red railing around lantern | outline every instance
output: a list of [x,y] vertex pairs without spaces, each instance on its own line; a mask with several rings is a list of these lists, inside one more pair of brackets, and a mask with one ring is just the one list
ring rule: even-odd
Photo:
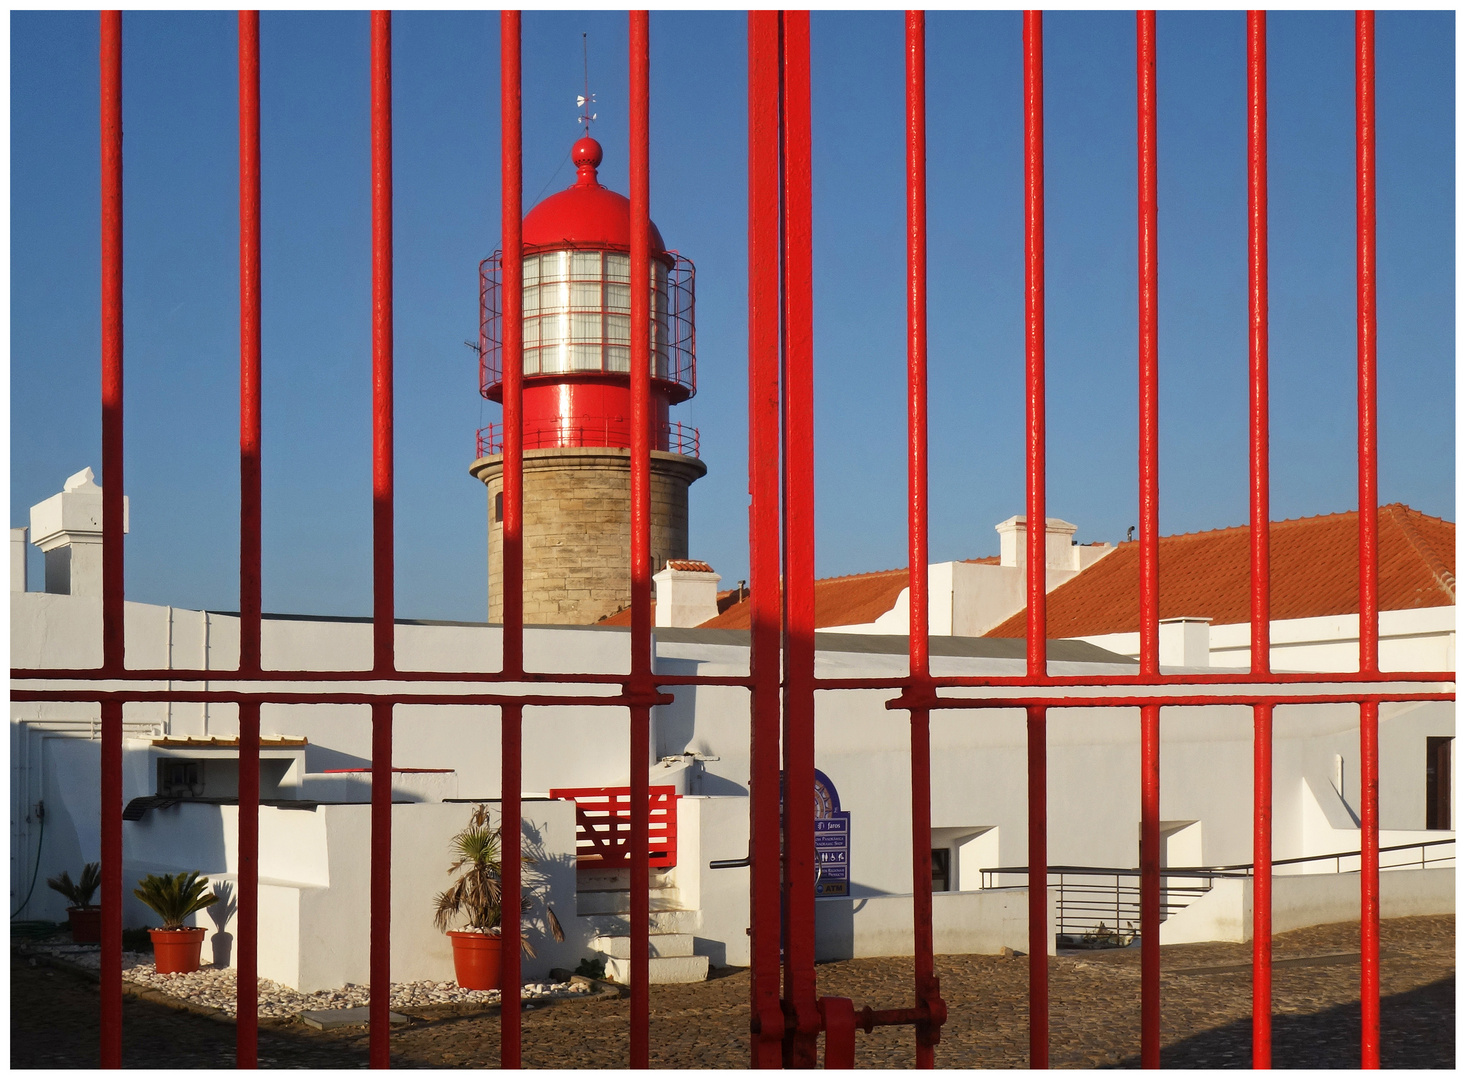
[[[592,417],[576,418],[575,422],[538,424],[526,427],[523,434],[523,450],[569,447],[592,447],[629,448],[632,444],[627,418]],[[660,424],[652,449],[694,457],[700,457],[700,433],[698,428],[678,422]],[[476,445],[478,458],[499,454],[504,451],[505,425],[492,422],[477,431]]]

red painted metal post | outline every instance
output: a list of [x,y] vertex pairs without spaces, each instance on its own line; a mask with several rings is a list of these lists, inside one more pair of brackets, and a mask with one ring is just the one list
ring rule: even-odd
[[785,902],[784,1003],[787,1024],[783,1045],[783,1065],[793,1068],[816,1068],[821,1020],[814,969],[816,853],[815,849],[814,510],[812,264],[812,204],[809,17],[808,11],[781,12],[782,31],[783,145],[782,197],[784,302],[783,423],[784,457],[783,483],[785,584],[784,801]]
[[[374,10],[371,15],[371,129],[372,191],[373,487],[374,673],[380,676],[394,671],[393,440],[393,299],[391,70],[391,12]],[[370,1063],[373,1068],[389,1067],[389,1044],[391,878],[392,704],[379,702],[372,705],[371,865],[370,872]]]
[[523,672],[523,419],[522,415],[523,269],[521,16],[518,10],[505,10],[500,15],[501,131],[502,341],[503,413],[503,491],[504,499],[502,573],[503,607],[503,670],[509,675]]
[[1029,679],[1046,678],[1046,413],[1045,382],[1045,291],[1043,11],[1025,11],[1023,19],[1025,230],[1026,410],[1027,451],[1026,546],[1027,576],[1027,662]]
[[1048,957],[1050,936],[1047,878],[1047,805],[1046,708],[1031,705],[1027,710],[1028,812],[1028,864],[1029,868],[1028,913],[1030,1038],[1029,1043],[1029,1069],[1045,1069],[1049,1068],[1049,982]]
[[907,11],[905,23],[907,224],[908,555],[910,582],[910,624],[909,637],[910,693],[921,703],[910,709],[914,957],[914,997],[920,1018],[915,1025],[915,1064],[918,1069],[934,1069],[934,1052],[946,1014],[934,968],[931,851],[930,709],[923,702],[934,695],[929,664],[928,553],[927,280],[925,21],[923,11]]
[[[1046,514],[1044,185],[1043,68],[1043,12],[1026,11],[1022,23],[1024,103],[1026,386],[1027,440],[1026,532],[1027,590],[1027,678],[1040,681],[1046,677]],[[1046,767],[1046,710],[1028,708],[1029,949],[1030,1068],[1048,1068],[1049,1040]]]
[[240,465],[241,472],[240,639],[240,673],[258,673],[261,661],[261,287],[259,11],[238,12],[240,287]]
[[[522,335],[523,331],[521,17],[517,10],[505,10],[500,15],[501,122],[502,349],[504,440],[503,454],[502,651],[504,673],[511,675],[523,673],[523,512]],[[522,705],[501,706],[501,887],[506,897],[519,897],[522,883],[521,844],[512,841],[519,836],[522,783]],[[501,948],[501,998],[500,1067],[506,1069],[520,1068],[522,1058],[521,1001],[522,964],[519,947]],[[520,905],[512,901],[502,906],[502,938],[511,943],[519,939],[521,922]]]
[[1360,706],[1361,783],[1360,790],[1361,864],[1361,1068],[1377,1070],[1380,1066],[1380,971],[1379,824],[1379,702],[1362,702]]
[[[1138,183],[1140,448],[1140,665],[1142,674],[1159,674],[1158,415],[1158,288],[1155,12],[1137,11]],[[1141,1050],[1143,1067],[1160,1068],[1160,918],[1159,829],[1160,707],[1146,706],[1141,714],[1141,842],[1140,846],[1141,988]]]
[[[1248,165],[1249,371],[1251,646],[1251,671],[1260,678],[1270,674],[1269,352],[1266,11],[1249,11],[1246,16]],[[1253,967],[1253,1023],[1252,1064],[1255,1069],[1271,1068],[1272,902],[1272,755],[1273,711],[1270,705],[1254,706]]]
[[[649,18],[646,10],[629,13],[630,194],[631,210],[630,274],[631,278],[631,408],[632,416],[630,497],[631,549],[631,691],[637,695],[652,695],[651,591],[651,492],[650,459],[651,269],[649,229]],[[630,946],[631,951],[630,1066],[638,1070],[649,1067],[649,758],[650,704],[633,703],[630,708],[630,771],[631,775]]]
[[1253,1010],[1252,1064],[1254,1069],[1271,1069],[1272,1050],[1272,852],[1273,708],[1269,705],[1255,705],[1254,710],[1254,824],[1253,841],[1254,863],[1253,890],[1252,1006]]
[[503,901],[501,908],[501,958],[500,977],[501,1007],[500,1068],[519,1069],[522,1061],[521,995],[522,975],[521,949],[518,945],[522,935],[522,910],[519,898],[522,894],[522,832],[521,819],[523,706],[515,704],[501,707],[501,813],[500,817],[501,885]]
[[[124,666],[123,606],[124,598],[122,512],[123,478],[123,250],[121,68],[121,11],[103,11],[100,16],[101,295],[101,370],[103,505],[103,671],[120,674]],[[101,1065],[105,1068],[121,1068],[122,972],[122,704],[102,703],[101,779],[102,945],[100,973],[101,1015],[100,1019]]]
[[[259,673],[261,661],[261,265],[260,224],[259,12],[238,12],[239,169],[241,350],[240,355],[240,672],[246,675]],[[236,1062],[238,1068],[257,1068],[258,1004],[258,901],[260,705],[250,701],[239,706],[236,1012]]]
[[[1362,9],[1356,13],[1356,247],[1358,367],[1359,596],[1360,672],[1378,672],[1378,619],[1376,302],[1375,99],[1374,12]],[[1378,703],[1360,704],[1361,776],[1361,1059],[1363,1068],[1379,1068],[1379,1028]]]
[[[751,867],[751,1067],[778,1068],[782,1059],[783,1014],[780,1002],[780,813],[779,804],[781,639],[779,465],[771,453],[750,453],[751,758],[750,841]],[[779,368],[780,334],[779,219],[780,201],[779,17],[775,11],[753,11],[748,14],[749,204],[749,446],[778,446],[780,419]]]

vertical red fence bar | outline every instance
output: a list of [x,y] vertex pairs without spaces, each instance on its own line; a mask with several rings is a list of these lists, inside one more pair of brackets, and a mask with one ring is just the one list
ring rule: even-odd
[[647,1069],[649,1056],[649,724],[652,693],[651,590],[650,364],[652,327],[649,192],[649,18],[645,10],[629,13],[630,194],[631,364],[631,404],[632,418],[630,495],[632,628],[630,689],[635,699],[630,707],[631,814],[630,819],[630,944],[631,952],[630,1067]]
[[[258,675],[261,665],[261,315],[259,12],[238,12],[240,284],[240,674]],[[257,1068],[258,1000],[258,901],[260,704],[256,701],[239,705],[236,1027],[236,1062],[238,1068]]]
[[817,1065],[818,1035],[821,1026],[814,969],[816,856],[814,825],[815,750],[814,631],[814,508],[811,137],[809,12],[782,12],[783,189],[782,195],[784,293],[783,364],[785,573],[784,634],[785,699],[784,722],[785,937],[784,998],[787,1018],[792,1020],[783,1040],[784,1067],[813,1068]]
[[[1158,284],[1155,12],[1137,11],[1137,47],[1139,292],[1140,476],[1140,669],[1143,675],[1159,675],[1158,412]],[[1159,941],[1160,911],[1159,832],[1160,706],[1143,706],[1141,712],[1141,779],[1140,910],[1141,932],[1141,1036],[1143,1068],[1160,1068],[1160,964]]]
[[[121,65],[121,11],[103,11],[100,18],[101,305],[101,373],[103,501],[103,671],[120,675],[124,666],[124,577],[122,517],[123,475],[123,251]],[[122,705],[116,701],[101,704],[102,737],[100,769],[102,886],[100,1061],[103,1068],[121,1068],[122,972]]]
[[[1269,361],[1266,11],[1249,11],[1246,16],[1248,207],[1250,564],[1251,594],[1251,669],[1254,676],[1265,677],[1270,673]],[[1252,962],[1252,1068],[1271,1068],[1272,900],[1272,705],[1254,705],[1253,957]]]
[[[1046,678],[1046,530],[1045,337],[1043,57],[1043,12],[1025,11],[1022,24],[1024,123],[1025,223],[1025,354],[1026,450],[1027,672],[1030,679]],[[1027,708],[1028,744],[1028,869],[1030,1069],[1047,1069],[1049,1061],[1046,709],[1039,707]]]
[[[391,76],[391,12],[371,12],[371,80],[373,431],[373,674],[381,678],[394,671],[393,416],[393,276]],[[372,704],[372,729],[369,1002],[369,1059],[372,1068],[388,1068],[390,1055],[389,1028],[390,979],[392,734],[393,706],[389,701]]]
[[[522,333],[523,329],[521,13],[511,10],[500,15],[502,303],[503,444],[502,667],[507,675],[523,673],[523,514]],[[501,1001],[500,1066],[507,1070],[521,1067],[521,951],[515,944],[521,935],[521,907],[513,898],[521,896],[521,844],[512,841],[520,834],[516,824],[521,818],[523,706],[517,704],[501,706],[501,887],[509,902],[501,904]]]
[[934,1068],[934,1052],[946,1014],[934,968],[931,854],[931,807],[930,710],[926,702],[933,695],[929,659],[928,558],[927,282],[925,20],[923,11],[907,11],[905,23],[907,218],[908,539],[910,618],[909,647],[910,693],[918,702],[910,709],[914,959],[914,998],[920,1018],[915,1025],[915,1062],[918,1069]]
[[[1358,389],[1359,597],[1360,672],[1378,672],[1378,620],[1376,300],[1375,101],[1374,11],[1363,10],[1356,12],[1356,180]],[[1378,702],[1360,704],[1361,778],[1361,1067],[1379,1068],[1379,805]]]
[[784,1022],[780,1001],[780,823],[779,800],[780,722],[780,573],[779,466],[773,455],[758,450],[779,444],[779,381],[780,307],[779,17],[775,11],[753,11],[748,14],[749,206],[749,437],[751,658],[751,793],[750,806],[751,1018],[750,1063],[753,1068],[778,1068],[781,1062]]

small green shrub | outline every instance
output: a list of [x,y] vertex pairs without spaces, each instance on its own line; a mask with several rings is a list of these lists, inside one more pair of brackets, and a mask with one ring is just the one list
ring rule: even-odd
[[85,865],[78,880],[73,883],[68,871],[63,871],[59,876],[47,879],[47,883],[50,888],[64,896],[70,903],[71,907],[89,909],[93,907],[92,898],[100,884],[100,863],[94,862]]
[[180,929],[186,916],[218,902],[218,896],[208,889],[209,879],[200,876],[199,870],[169,875],[149,875],[139,881],[139,886],[133,894],[156,913],[163,921],[165,929]]

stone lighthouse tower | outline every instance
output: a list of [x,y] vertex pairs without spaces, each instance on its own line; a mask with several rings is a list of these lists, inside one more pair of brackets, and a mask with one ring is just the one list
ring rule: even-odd
[[[668,419],[669,408],[695,394],[694,270],[690,261],[667,249],[655,225],[651,225],[651,326],[630,327],[630,200],[597,182],[602,147],[587,135],[571,151],[578,175],[574,185],[541,201],[523,221],[524,615],[526,623],[587,625],[630,604],[630,334],[645,333],[651,337],[651,492],[653,573],[669,559],[686,559],[688,543],[687,488],[707,471],[698,456],[697,431]],[[492,423],[478,434],[478,456],[469,471],[487,485],[489,542],[489,622],[502,621],[503,431]],[[480,265],[480,381],[482,396],[502,404],[501,257],[498,252]]]

